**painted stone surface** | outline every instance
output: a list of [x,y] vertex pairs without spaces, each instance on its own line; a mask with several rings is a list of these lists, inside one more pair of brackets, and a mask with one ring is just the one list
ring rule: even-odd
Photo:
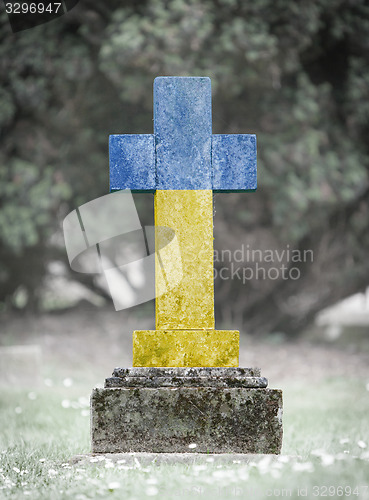
[[[162,191],[158,190],[155,195],[155,227],[169,227],[174,229],[179,246],[181,263],[182,279],[178,287],[162,295],[162,291],[166,289],[166,272],[172,274],[178,262],[177,254],[172,256],[170,246],[166,244],[166,235],[164,230],[163,235],[159,228],[156,232],[156,248],[165,247],[165,253],[161,249],[159,254],[161,261],[156,257],[156,329],[191,329],[210,328],[214,329],[215,325],[214,312],[213,257],[213,202],[211,190]],[[162,267],[167,271],[163,273],[158,272]]]
[[154,192],[156,188],[155,153],[155,142],[154,135],[140,134],[142,135],[134,135],[127,134],[123,135],[110,135],[109,140],[110,189],[112,191],[124,189],[128,189],[138,192],[146,191],[150,192]]
[[151,330],[133,331],[133,367],[237,367],[239,362],[239,332],[226,330],[181,330]]
[[211,106],[211,83],[209,78],[167,77],[157,77],[154,82],[154,121],[156,156],[157,189],[167,189],[171,190],[186,189],[212,189],[211,154],[211,139],[212,129]]
[[232,134],[230,135],[213,135],[212,144],[213,187],[214,191],[251,191],[256,190],[257,184],[256,153],[256,136],[249,134]]

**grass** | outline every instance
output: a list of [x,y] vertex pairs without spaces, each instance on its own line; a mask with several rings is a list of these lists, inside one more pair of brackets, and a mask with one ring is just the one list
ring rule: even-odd
[[369,395],[366,385],[367,381],[342,378],[330,378],[314,385],[297,381],[284,386],[284,443],[281,457],[277,460],[264,457],[248,464],[236,463],[222,465],[205,457],[202,463],[193,465],[144,465],[137,461],[132,465],[105,460],[71,465],[70,460],[74,455],[90,453],[89,432],[88,397],[90,390],[89,386],[47,387],[34,392],[10,390],[0,392],[0,498],[63,499],[137,499],[155,497],[162,499],[192,498],[211,499],[290,497],[288,498],[369,498],[369,424]]

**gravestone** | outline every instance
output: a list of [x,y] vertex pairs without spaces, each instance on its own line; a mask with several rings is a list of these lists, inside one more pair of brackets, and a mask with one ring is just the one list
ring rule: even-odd
[[[104,389],[94,389],[91,398],[91,423],[92,451],[98,453],[133,452],[280,453],[282,441],[282,391],[267,388],[267,380],[261,376],[259,369],[238,367],[239,347],[239,331],[215,330],[213,272],[213,192],[252,191],[256,189],[256,136],[246,134],[212,135],[210,79],[201,77],[158,77],[154,83],[154,135],[110,135],[110,187],[112,191],[124,189],[154,193],[156,232],[155,236],[156,256],[155,266],[156,290],[156,330],[134,331],[133,336],[133,368],[115,368],[112,377],[106,379]],[[175,273],[178,255],[160,251],[166,244],[165,226],[174,229],[179,244],[182,276],[179,286],[165,293],[166,268]]]

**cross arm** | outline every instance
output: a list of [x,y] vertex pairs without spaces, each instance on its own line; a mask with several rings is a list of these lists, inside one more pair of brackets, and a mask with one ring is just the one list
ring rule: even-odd
[[213,180],[213,190],[216,192],[224,192],[255,191],[257,187],[256,147],[256,136],[253,134],[222,134],[212,136],[212,158]]
[[154,192],[156,188],[155,149],[154,134],[143,134],[137,135],[125,134],[123,135],[109,135],[109,142],[110,183],[110,191],[129,189],[134,192]]

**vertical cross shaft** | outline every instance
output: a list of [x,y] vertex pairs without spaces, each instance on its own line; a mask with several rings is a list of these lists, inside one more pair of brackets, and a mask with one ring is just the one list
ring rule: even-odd
[[156,262],[156,331],[134,331],[133,349],[133,366],[238,366],[238,341],[239,335],[237,331],[216,331],[214,319],[213,260],[213,214],[212,191],[246,191],[256,189],[256,148],[255,135],[211,135],[211,94],[210,79],[186,77],[159,77],[154,82],[154,135],[120,135],[110,136],[111,190],[129,188],[135,191],[155,191],[156,249],[163,247],[166,236],[159,228],[165,226],[175,230],[181,254],[183,277],[179,287],[162,295],[165,277],[165,266],[174,267],[177,256],[166,255],[164,270],[158,251]]
[[[211,190],[168,190],[166,191],[157,191],[155,195],[155,225],[159,228],[156,232],[156,248],[163,246],[160,240],[161,236],[160,227],[165,226],[174,229],[179,245],[182,268],[182,279],[180,285],[177,289],[161,295],[163,274],[156,273],[156,330],[171,329],[215,329],[214,308],[213,263],[213,203]],[[162,266],[157,257],[156,266]]]
[[[180,248],[183,276],[180,286],[174,291],[161,295],[157,292],[156,307],[156,330],[170,329],[214,329],[213,248],[213,225],[211,155],[211,91],[209,79],[205,78],[162,78],[156,80],[154,86],[154,125],[156,152],[157,189],[155,196],[155,226],[168,226],[175,230]],[[159,229],[155,238],[160,239],[161,234]],[[157,288],[161,287],[161,283],[156,280]],[[160,240],[155,247],[159,248]]]

